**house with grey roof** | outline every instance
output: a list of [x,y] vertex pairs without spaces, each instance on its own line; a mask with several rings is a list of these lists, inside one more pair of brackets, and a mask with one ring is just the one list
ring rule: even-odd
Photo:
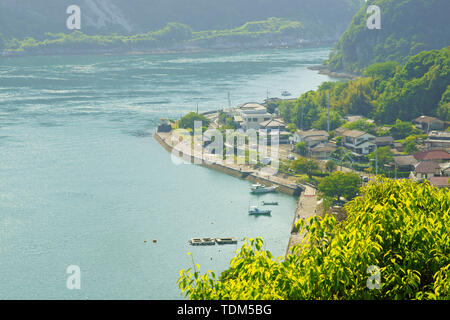
[[343,143],[346,148],[350,150],[357,155],[366,155],[372,152],[376,149],[376,143],[375,136],[365,132],[358,130],[348,130],[343,133]]
[[428,132],[432,130],[444,130],[444,122],[434,117],[426,116],[423,115],[413,120],[413,124],[415,124],[417,128],[421,129],[424,131]]

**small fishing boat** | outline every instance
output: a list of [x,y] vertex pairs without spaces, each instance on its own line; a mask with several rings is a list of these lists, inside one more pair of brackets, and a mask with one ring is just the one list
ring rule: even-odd
[[276,202],[270,202],[262,201],[263,206],[276,206],[280,203]]
[[233,237],[229,237],[231,238],[217,238],[215,239],[216,243],[220,245],[229,244],[237,244],[237,239]]
[[291,96],[291,93],[287,91],[283,91],[281,95],[284,96]]
[[189,243],[192,245],[197,246],[202,245],[200,246],[211,245],[215,245],[216,242],[215,239],[211,238],[193,238],[189,240]]
[[277,187],[276,186],[268,187],[263,186],[259,184],[256,184],[251,187],[250,192],[254,194],[261,194],[266,193],[275,192]]
[[271,210],[265,209],[260,209],[256,206],[251,206],[249,209],[249,215],[271,215]]

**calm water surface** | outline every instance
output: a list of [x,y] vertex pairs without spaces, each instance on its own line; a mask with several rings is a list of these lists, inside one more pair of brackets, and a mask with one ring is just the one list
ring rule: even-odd
[[[214,110],[228,105],[227,92],[231,93],[232,104],[261,101],[268,95],[277,96],[286,89],[296,96],[331,79],[305,68],[326,58],[330,48],[214,53],[154,55],[30,57],[0,60],[0,299],[182,299],[176,284],[180,269],[188,267],[190,262],[187,252],[191,252],[204,271],[211,269],[218,273],[227,267],[232,256],[242,243],[230,246],[192,247],[187,244],[188,238],[231,236],[238,238],[262,236],[275,256],[283,255],[286,249],[296,201],[293,197],[281,194],[256,197],[248,194],[250,183],[198,166],[172,164],[169,154],[154,141],[152,134],[161,117],[177,118],[199,105],[200,111]],[[274,207],[272,217],[250,217],[247,213],[248,205],[263,201],[280,201],[280,206]],[[81,269],[81,290],[67,290],[66,285],[66,267],[77,264]]]

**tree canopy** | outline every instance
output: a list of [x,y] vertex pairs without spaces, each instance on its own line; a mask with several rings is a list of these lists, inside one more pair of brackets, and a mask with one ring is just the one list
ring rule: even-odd
[[358,194],[359,188],[361,184],[361,180],[359,175],[355,173],[346,173],[339,171],[332,173],[321,181],[318,186],[318,190],[323,193],[325,197],[332,198],[336,198],[336,200],[340,200],[340,197],[344,197],[348,200],[352,199]]
[[204,127],[208,127],[210,122],[205,116],[198,114],[194,112],[190,112],[181,118],[179,122],[179,127],[185,129],[189,129],[194,130],[196,121],[200,121],[202,125],[200,126]]
[[[308,129],[312,127],[326,129],[327,111],[327,95],[330,94],[331,122],[331,130],[339,125],[339,118],[348,114],[361,115],[384,124],[395,124],[394,134],[400,139],[412,132],[410,124],[406,125],[402,122],[409,122],[422,115],[437,116],[442,120],[450,120],[450,62],[450,46],[440,50],[426,51],[410,58],[406,64],[396,67],[394,71],[384,72],[382,77],[378,75],[381,71],[371,72],[369,77],[356,79],[343,82],[325,82],[317,90],[304,93],[296,101],[282,102],[278,108],[278,112],[286,121],[295,123],[298,128]],[[361,126],[362,129],[371,130],[370,126],[358,122],[347,126]],[[396,119],[403,121],[397,124]]]
[[[367,2],[353,18],[350,24],[330,54],[328,65],[332,70],[342,70],[359,73],[366,67],[375,63],[380,63],[388,61],[406,62],[408,58],[425,50],[439,49],[449,45],[450,24],[447,23],[448,18],[449,4],[447,0],[373,0]],[[381,11],[381,29],[369,30],[366,24],[370,15],[367,11],[369,5],[377,5]],[[369,70],[372,77],[374,70],[377,75],[388,75],[395,66],[391,63],[387,63],[383,65],[377,65]]]
[[[314,300],[341,299],[450,299],[450,239],[449,235],[450,191],[446,189],[437,189],[426,183],[413,182],[409,180],[380,179],[372,181],[361,190],[361,195],[346,205],[347,219],[340,223],[332,216],[310,218],[307,224],[299,222],[300,232],[307,232],[302,244],[295,247],[286,257],[275,259],[269,251],[265,250],[262,239],[249,239],[240,249],[230,263],[230,267],[217,277],[213,271],[201,275],[199,266],[194,263],[192,268],[181,270],[178,282],[181,291],[190,299],[242,299],[246,300],[261,299],[310,299]],[[375,282],[370,270],[379,270],[379,281]]]

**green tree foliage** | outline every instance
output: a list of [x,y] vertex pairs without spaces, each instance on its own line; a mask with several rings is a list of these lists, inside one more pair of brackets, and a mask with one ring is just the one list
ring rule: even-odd
[[450,121],[450,84],[449,84],[439,103],[439,105],[437,111],[437,116],[441,119],[445,121]]
[[181,118],[179,122],[179,127],[185,129],[189,129],[194,130],[195,123],[196,121],[200,121],[202,123],[202,127],[208,127],[210,122],[205,116],[198,114],[194,112],[190,112]]
[[291,168],[294,172],[307,174],[310,179],[311,179],[314,172],[314,171],[318,170],[319,166],[317,162],[315,160],[303,158],[299,158],[293,161],[292,160]]
[[325,165],[326,170],[331,173],[335,171],[336,171],[337,167],[337,165],[335,161],[333,160],[328,160]]
[[296,125],[294,124],[296,123],[290,123],[286,126],[286,130],[292,133],[296,133],[295,132],[297,129]]
[[[351,23],[331,52],[328,64],[332,70],[343,70],[353,72],[359,72],[371,64],[389,61],[397,61],[403,63],[407,61],[409,57],[415,55],[424,50],[440,49],[449,45],[450,26],[448,22],[448,0],[399,0],[395,1],[389,0],[373,0],[366,3],[354,17]],[[369,15],[366,8],[370,5],[378,5],[381,10],[381,30],[369,30],[366,25]]]
[[398,62],[394,61],[388,61],[386,62],[378,63],[368,66],[364,71],[364,75],[377,79],[386,80],[392,77],[395,73],[399,64]]
[[318,185],[318,189],[325,197],[330,198],[334,198],[339,201],[341,196],[348,200],[352,199],[357,195],[359,188],[361,184],[361,180],[358,174],[350,172],[351,173],[345,173],[337,171],[324,178]]
[[376,135],[376,127],[375,123],[368,122],[366,119],[363,119],[344,124],[343,127],[347,128],[351,130],[358,130],[363,131],[369,133],[373,135]]
[[393,137],[395,140],[403,139],[409,136],[416,131],[412,123],[404,121],[397,119],[394,126],[391,128],[390,133]]
[[296,152],[303,156],[305,156],[307,151],[307,147],[305,142],[298,142],[296,145],[296,149],[295,147]]
[[393,154],[391,151],[389,146],[384,146],[386,147],[379,147],[373,152],[368,155],[368,157],[372,163],[373,169],[378,163],[378,170],[381,171],[383,170],[384,166],[385,165],[393,161]]
[[[362,189],[361,195],[346,205],[347,219],[340,224],[331,216],[309,218],[307,226],[303,221],[299,222],[300,232],[307,232],[302,244],[293,248],[292,253],[283,258],[275,259],[269,251],[265,250],[262,239],[249,239],[231,260],[230,267],[218,277],[211,271],[205,274],[200,274],[200,267],[193,262],[193,268],[181,270],[178,284],[181,290],[189,299],[218,300],[280,300],[309,299],[313,300],[392,299],[398,300],[421,299],[450,299],[450,239],[449,234],[450,192],[447,188],[439,190],[429,185],[403,180],[381,179],[368,185]],[[369,266],[378,266],[380,270],[380,289],[370,290],[367,285],[370,281]]]
[[[370,73],[375,77],[361,78],[344,82],[327,82],[323,84],[315,91],[310,91],[301,95],[296,101],[292,101],[279,106],[280,114],[286,121],[296,123],[297,127],[307,129],[313,127],[326,129],[327,110],[325,107],[327,103],[327,94],[329,94],[332,119],[332,129],[337,125],[340,116],[350,114],[357,114],[374,119],[377,123],[392,124],[398,119],[409,122],[421,115],[439,116],[443,120],[449,118],[450,88],[450,46],[439,50],[424,52],[410,58],[405,65],[396,67],[392,76],[388,78],[383,78],[391,72],[379,71],[379,66]],[[396,139],[401,139],[410,134],[399,132]],[[385,75],[383,77],[379,76],[380,73]]]

